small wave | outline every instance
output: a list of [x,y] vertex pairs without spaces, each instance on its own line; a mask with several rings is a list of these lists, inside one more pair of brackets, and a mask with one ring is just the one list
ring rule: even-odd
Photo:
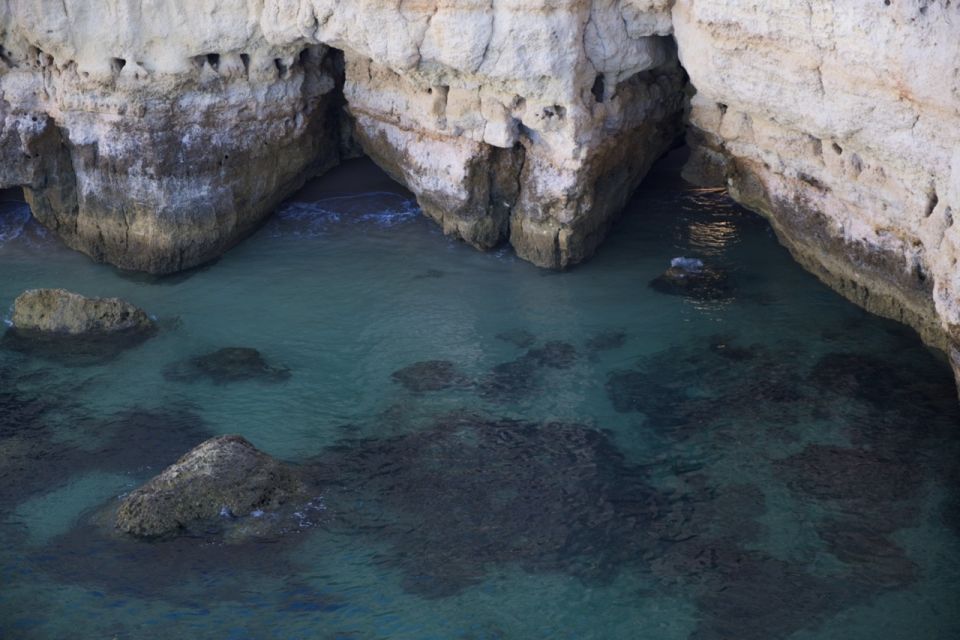
[[409,222],[420,215],[420,210],[414,201],[398,194],[386,192],[371,192],[368,193],[328,198],[313,202],[288,202],[283,205],[268,225],[268,231],[272,237],[286,236],[313,237],[322,235],[341,225],[371,225],[381,228],[390,228]]
[[2,202],[0,206],[0,246],[15,242],[24,243],[28,245],[34,245],[48,238],[48,231],[31,216],[29,206],[24,203],[14,202]]

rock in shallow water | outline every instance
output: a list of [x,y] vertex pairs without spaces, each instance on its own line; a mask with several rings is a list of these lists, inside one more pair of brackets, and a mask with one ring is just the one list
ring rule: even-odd
[[536,341],[536,337],[529,331],[522,329],[514,329],[502,332],[496,335],[497,339],[521,348],[530,348]]
[[586,347],[591,351],[606,351],[618,349],[624,346],[627,340],[627,333],[621,330],[606,330],[595,333],[586,343]]
[[61,289],[37,289],[24,292],[15,300],[11,328],[3,335],[2,344],[4,348],[56,361],[69,366],[100,364],[114,358],[126,349],[136,346],[153,336],[158,330],[157,324],[141,309],[118,298],[89,298]]
[[451,362],[443,360],[429,360],[415,363],[394,372],[391,377],[408,389],[415,392],[436,391],[458,386],[462,386],[468,384],[468,379],[458,371],[455,365]]
[[651,525],[663,507],[662,498],[648,483],[644,470],[629,463],[604,433],[577,423],[531,423],[466,414],[443,416],[430,428],[393,437],[347,441],[323,455],[319,469],[330,477],[324,484],[331,487],[330,504],[336,506],[336,519],[350,532],[380,537],[391,546],[382,559],[403,571],[405,588],[427,598],[453,595],[478,582],[496,565],[515,564],[530,572],[566,572],[584,579],[606,580],[625,563],[640,561],[655,537]]
[[689,297],[700,300],[714,300],[728,298],[734,290],[728,274],[724,270],[710,266],[705,266],[700,260],[685,258],[677,258],[672,261],[670,267],[662,274],[650,282],[650,287],[661,293]]
[[149,334],[155,330],[155,324],[143,310],[118,298],[90,298],[61,289],[35,289],[26,291],[17,298],[14,304],[12,321],[15,329],[22,332],[32,332],[79,336],[101,335],[131,332]]
[[116,515],[115,526],[122,531],[140,537],[164,537],[187,531],[206,528],[224,517],[240,517],[273,511],[287,504],[308,504],[312,497],[308,483],[300,471],[261,452],[239,435],[215,437],[194,448],[173,465],[123,499]]
[[248,380],[259,380],[271,382],[278,382],[288,379],[291,374],[288,368],[269,364],[257,349],[243,347],[229,347],[168,366],[164,371],[164,376],[167,380],[187,382],[203,377],[207,378],[218,384],[222,384]]

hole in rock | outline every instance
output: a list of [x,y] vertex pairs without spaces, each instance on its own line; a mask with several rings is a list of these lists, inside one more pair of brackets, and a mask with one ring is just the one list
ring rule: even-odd
[[599,73],[596,77],[593,85],[591,91],[597,103],[601,103],[604,101],[605,93],[605,77],[603,73]]
[[114,73],[119,73],[126,65],[126,60],[122,58],[111,58],[111,67]]
[[925,217],[928,217],[933,214],[934,211],[939,203],[939,199],[938,195],[935,190],[932,190],[928,196],[928,200],[927,205],[925,212]]
[[250,56],[245,53],[241,53],[240,56],[241,61],[244,67],[245,71],[249,71],[250,60]]
[[833,151],[838,155],[842,155],[843,153],[843,148],[835,142],[831,144]]
[[218,70],[220,59],[220,55],[215,53],[211,53],[206,55],[206,59],[208,63],[214,70]]
[[561,119],[565,116],[566,110],[564,106],[558,105],[553,105],[553,106],[544,108],[543,112],[543,117],[549,119],[556,117]]

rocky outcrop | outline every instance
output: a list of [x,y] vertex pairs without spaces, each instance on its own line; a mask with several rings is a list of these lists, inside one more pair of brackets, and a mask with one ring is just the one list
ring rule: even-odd
[[[445,232],[486,250],[508,239],[520,256],[542,267],[563,268],[589,258],[629,196],[652,164],[678,135],[684,82],[671,38],[666,2],[601,2],[529,0],[525,2],[454,3],[426,2],[402,10],[361,2],[357,8],[323,13],[317,38],[347,51],[346,98],[365,152],[416,194],[423,211],[442,225]],[[385,49],[377,34],[402,20],[406,29]]]
[[305,505],[311,497],[307,484],[297,470],[259,451],[241,436],[220,436],[200,444],[159,475],[123,498],[116,515],[115,525],[120,531],[140,537],[165,537],[192,530],[208,530],[222,520],[250,516],[261,518],[288,504]]
[[22,333],[53,334],[66,336],[95,337],[116,334],[131,334],[150,335],[156,330],[156,324],[143,310],[118,298],[90,298],[61,289],[36,289],[23,292],[14,302],[12,318],[13,329]]
[[[0,151],[7,162],[0,172],[0,185],[24,185],[35,216],[73,247],[121,267],[163,273],[184,269],[215,257],[237,242],[307,177],[332,166],[345,148],[343,131],[355,122],[357,139],[369,155],[416,194],[425,213],[439,222],[445,231],[485,250],[509,239],[521,256],[542,266],[564,267],[589,257],[647,168],[678,136],[683,79],[671,38],[668,0],[524,0],[453,3],[437,0],[388,6],[377,0],[250,0],[211,0],[134,7],[118,0],[95,6],[81,0],[14,0],[0,9]],[[341,55],[327,46],[344,51],[346,84],[340,92]],[[340,113],[345,97],[350,116]]]
[[0,185],[22,185],[35,217],[72,247],[123,268],[160,273],[178,271],[215,258],[251,231],[278,203],[311,176],[335,164],[339,159],[338,64],[327,48],[299,42],[270,45],[234,2],[211,2],[136,9],[120,1],[95,6],[81,1],[14,0],[0,9],[0,151],[3,155]]
[[681,59],[694,87],[688,139],[695,152],[686,174],[701,184],[727,186],[734,198],[767,217],[782,240],[799,262],[845,296],[872,311],[910,324],[930,343],[950,352],[960,373],[960,271],[960,232],[954,222],[960,201],[960,5],[940,2],[831,2],[823,1],[759,3],[749,0],[678,0],[672,13]]
[[679,132],[685,79],[678,55],[696,91],[690,104],[688,140],[695,153],[686,175],[704,184],[726,186],[737,200],[764,214],[799,261],[851,300],[916,327],[928,342],[948,351],[960,371],[960,238],[953,218],[960,205],[960,5],[948,2],[786,0],[427,0],[389,4],[376,0],[202,0],[146,5],[113,0],[93,5],[83,0],[10,0],[0,10],[0,186],[24,185],[35,216],[71,245],[104,262],[159,273],[184,269],[215,257],[237,242],[306,178],[361,149],[415,193],[423,210],[448,233],[484,250],[509,240],[520,256],[538,265],[563,269],[591,255],[633,188]]

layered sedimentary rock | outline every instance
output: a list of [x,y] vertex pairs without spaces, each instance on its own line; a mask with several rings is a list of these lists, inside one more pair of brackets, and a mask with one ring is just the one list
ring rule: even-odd
[[[520,256],[538,265],[562,269],[591,255],[612,221],[648,169],[678,135],[684,81],[671,38],[667,2],[596,1],[490,0],[486,1],[402,3],[397,9],[378,2],[312,3],[317,31],[306,36],[344,49],[347,63],[345,94],[362,146],[372,158],[415,193],[425,213],[441,224],[445,232],[486,250],[508,238]],[[381,37],[386,31],[397,35],[387,43]]]
[[[445,231],[483,249],[510,238],[520,255],[543,266],[562,267],[587,257],[651,163],[678,135],[683,82],[672,41],[667,0],[493,0],[458,2],[431,0],[386,4],[377,0],[205,0],[152,5],[116,0],[94,6],[82,0],[12,0],[0,9],[0,150],[7,164],[0,171],[0,185],[25,185],[35,216],[71,245],[102,261],[152,272],[177,271],[216,257],[250,230],[305,178],[335,164],[342,148],[342,131],[355,118],[357,139],[376,161],[416,194],[425,212],[442,224]],[[337,88],[339,55],[326,45],[342,50],[346,59],[346,97],[352,119],[340,113],[343,93]]]
[[34,216],[71,246],[97,259],[127,268],[162,273],[184,269],[215,258],[252,230],[277,203],[317,172],[335,164],[339,155],[337,70],[325,47],[294,43],[268,44],[242,2],[168,3],[150,8],[131,2],[92,3],[74,1],[13,0],[0,9],[0,152],[3,156],[0,185],[23,185]]
[[678,0],[672,14],[682,62],[695,87],[688,138],[695,152],[686,175],[702,183],[728,187],[735,198],[765,215],[798,261],[844,295],[872,311],[913,325],[929,343],[950,351],[960,372],[960,268],[960,231],[953,221],[960,207],[960,7],[957,3],[853,0],[841,3],[819,0],[803,2],[740,0]]

